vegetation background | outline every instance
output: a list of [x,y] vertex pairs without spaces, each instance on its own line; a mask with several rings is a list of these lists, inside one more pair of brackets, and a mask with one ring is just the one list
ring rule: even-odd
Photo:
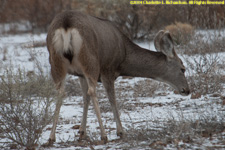
[[[130,5],[130,0],[0,0],[0,149],[48,149],[42,147],[44,137],[48,138],[54,113],[55,101],[60,98],[48,73],[50,69],[41,65],[46,61],[49,66],[45,39],[48,27],[55,15],[65,10],[77,10],[95,16],[108,19],[115,23],[130,39],[141,45],[145,41],[146,45],[153,46],[152,41],[156,32],[162,29],[169,30],[175,43],[175,48],[185,64],[186,68],[186,74],[192,93],[189,97],[180,97],[168,86],[150,79],[139,79],[124,77],[120,79],[115,83],[118,105],[123,122],[126,128],[126,138],[117,140],[112,138],[108,145],[102,145],[98,143],[99,137],[99,129],[95,129],[96,119],[93,111],[89,111],[89,131],[90,139],[79,143],[77,131],[79,127],[82,112],[77,111],[83,107],[82,94],[78,79],[69,76],[65,85],[67,96],[62,107],[68,112],[68,108],[72,107],[76,118],[67,113],[61,113],[56,143],[54,149],[60,149],[79,145],[78,149],[82,148],[99,149],[111,149],[116,145],[118,149],[191,149],[225,149],[225,127],[225,63],[224,59],[225,45],[225,5]],[[99,83],[97,91],[104,122],[110,137],[115,136],[114,122],[109,104],[103,86]],[[149,113],[150,117],[138,118],[132,118],[136,116],[142,116]],[[17,68],[15,64],[24,65],[25,67]],[[187,114],[194,114],[194,118],[189,118]],[[167,112],[166,116],[158,112]],[[67,133],[75,133],[70,137]],[[67,139],[62,138],[64,134]]]
[[0,23],[12,24],[11,33],[16,33],[17,29],[16,23],[24,23],[30,31],[28,32],[46,32],[50,23],[55,15],[65,10],[71,9],[80,11],[92,15],[108,19],[116,23],[121,30],[128,36],[133,40],[141,40],[145,39],[152,38],[151,33],[153,33],[157,30],[161,29],[168,25],[178,22],[187,23],[197,28],[206,29],[211,29],[220,28],[224,25],[225,21],[225,5],[156,5],[130,5],[130,0],[83,0],[12,0],[0,0]]

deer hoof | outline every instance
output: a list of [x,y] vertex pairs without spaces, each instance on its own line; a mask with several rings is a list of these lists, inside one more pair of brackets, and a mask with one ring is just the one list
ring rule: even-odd
[[48,142],[42,145],[44,147],[48,147],[52,146],[55,141],[55,139],[51,139],[49,138]]
[[77,132],[81,135],[84,135],[85,132],[80,130]]
[[103,136],[102,138],[101,136],[101,139],[104,143],[105,145],[108,141],[108,140],[107,136]]
[[85,132],[83,131],[78,131],[78,132],[80,135],[78,141],[80,141],[88,139],[88,137],[87,137]]
[[120,136],[118,137],[123,138],[124,135],[122,131],[121,132],[117,132],[117,136]]
[[52,146],[53,144],[56,140],[54,139],[49,139],[48,142],[49,146]]

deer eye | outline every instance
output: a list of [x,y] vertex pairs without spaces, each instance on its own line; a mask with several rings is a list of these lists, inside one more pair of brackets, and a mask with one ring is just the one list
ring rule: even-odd
[[182,73],[185,73],[185,69],[181,69]]

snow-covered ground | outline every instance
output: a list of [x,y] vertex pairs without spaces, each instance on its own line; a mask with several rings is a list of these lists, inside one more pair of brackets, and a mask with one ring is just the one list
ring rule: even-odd
[[[124,79],[120,76],[116,81],[115,86],[124,88],[117,88],[116,92],[126,95],[118,98],[118,104],[121,105],[120,114],[121,121],[127,135],[135,133],[129,133],[143,129],[144,130],[157,130],[164,127],[166,121],[170,120],[179,121],[185,120],[198,121],[202,117],[207,116],[212,118],[217,116],[216,120],[224,120],[225,116],[225,109],[224,104],[225,90],[220,96],[206,95],[196,99],[191,99],[191,95],[184,97],[176,94],[167,87],[157,89],[154,95],[150,97],[139,95],[134,97],[133,88],[142,81],[147,81],[151,79],[138,78]],[[132,148],[129,142],[121,140],[116,136],[116,127],[111,110],[102,112],[102,117],[109,141],[107,144],[99,144],[90,145],[90,144],[79,146],[76,144],[79,137],[78,133],[78,129],[73,129],[73,125],[80,125],[83,110],[82,105],[82,96],[71,96],[66,98],[60,112],[60,120],[57,127],[56,142],[53,147],[47,148],[38,147],[41,149],[47,149],[51,150],[56,149],[62,149],[66,150],[73,149],[118,149],[126,147]],[[33,44],[38,42],[43,43],[46,38],[46,34],[35,35],[31,34],[22,34],[20,35],[6,35],[0,36],[0,75],[2,75],[7,66],[12,65],[16,72],[17,68],[21,68],[29,72],[37,71],[36,60],[38,61],[43,68],[45,74],[49,74],[50,70],[50,66],[48,62],[48,52],[46,46],[37,47],[33,47]],[[221,135],[221,137],[214,136],[202,138],[201,144],[192,143],[186,143],[183,141],[179,141],[175,144],[167,144],[162,147],[166,149],[173,149],[183,145],[185,145],[184,149],[194,149],[192,148],[206,149],[211,147],[215,147],[221,149],[225,148],[225,130]],[[89,108],[87,126],[87,131],[90,138],[99,139],[100,141],[100,132],[98,128],[98,123],[92,104]],[[137,143],[133,149],[151,149],[150,145],[154,139],[148,139],[148,140]],[[40,145],[45,143],[48,139],[50,134],[51,123],[45,129],[39,141]],[[106,97],[99,99],[100,107],[106,108],[110,106]],[[149,49],[154,50],[153,42],[137,43],[142,47]],[[224,61],[225,53],[218,53],[218,58]],[[4,144],[7,139],[0,139],[0,144]],[[74,146],[73,144],[66,145],[66,143],[71,143],[74,142]],[[77,77],[73,77],[72,80],[77,80]],[[102,88],[101,83],[98,88]],[[119,90],[124,89],[124,93]]]

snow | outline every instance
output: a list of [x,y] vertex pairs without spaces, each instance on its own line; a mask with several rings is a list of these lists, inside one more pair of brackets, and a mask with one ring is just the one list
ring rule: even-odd
[[220,41],[220,39],[224,39],[225,37],[225,31],[224,29],[218,30],[214,30],[210,29],[212,30],[208,29],[210,30],[197,30],[195,33],[195,35],[200,35],[202,38],[204,42],[209,42],[213,41],[214,38],[218,38]]
[[31,30],[31,24],[29,22],[25,21],[21,21],[20,23],[15,23],[17,22],[11,23],[0,24],[0,33],[4,33],[4,32],[6,33],[11,31],[15,31],[26,32]]
[[[159,127],[163,125],[163,121],[168,120],[168,118],[172,118],[178,121],[182,118],[188,118],[192,120],[198,120],[203,114],[215,116],[219,113],[223,113],[217,117],[225,117],[224,112],[224,106],[216,104],[221,100],[207,95],[197,99],[191,99],[191,96],[185,96],[185,97],[175,94],[171,91],[163,91],[159,89],[153,97],[136,97],[128,96],[124,102],[121,99],[117,102],[130,106],[135,107],[134,111],[126,109],[127,110],[120,110],[120,117],[125,131],[129,131],[130,127],[136,128],[140,128],[147,125],[153,129],[156,128],[155,120],[159,121]],[[4,74],[4,69],[11,64],[14,66],[14,71],[17,71],[18,67],[28,71],[37,71],[36,59],[44,69],[44,73],[49,74],[50,70],[50,66],[48,60],[49,55],[46,47],[40,47],[34,48],[32,46],[35,41],[44,42],[46,38],[46,34],[32,35],[34,34],[22,34],[18,35],[0,35],[0,75]],[[79,136],[76,129],[71,129],[75,125],[80,125],[82,117],[83,108],[82,107],[82,96],[75,96],[66,98],[60,112],[60,119],[57,128],[55,147],[46,148],[50,150],[61,149],[65,150],[76,149],[90,149],[90,147],[78,147],[80,146],[61,147],[59,143],[69,141],[77,141]],[[109,141],[113,141],[119,138],[116,135],[116,125],[114,121],[112,111],[102,113],[103,124],[104,124]],[[87,124],[87,134],[91,136],[96,137],[100,140],[100,132],[98,128],[98,123],[92,104],[91,104],[89,108]],[[142,78],[124,79],[120,76],[116,81],[116,86],[120,86],[120,82],[123,81],[125,85],[129,85],[132,87],[140,81],[146,80]],[[95,145],[94,149],[113,149],[120,148],[122,144],[125,147],[127,143],[119,142],[118,143],[110,142],[104,145]],[[50,134],[50,130],[46,130],[52,126],[50,123],[45,129],[39,141],[40,145],[45,143],[48,139]],[[155,50],[153,42],[136,43],[144,48]],[[222,52],[217,54],[219,57],[220,61],[224,61],[225,53]],[[204,142],[206,146],[212,146],[214,141],[208,141]],[[6,139],[0,139],[0,144],[6,142]],[[102,102],[106,102],[108,99],[101,99]],[[165,94],[161,96],[157,93],[161,93],[164,92]],[[205,32],[199,31],[200,33],[205,34]],[[185,66],[187,63],[183,59]],[[191,57],[200,57],[196,55]],[[178,144],[185,144],[181,142]],[[130,93],[132,96],[132,91]]]
[[[35,35],[31,34],[20,34],[22,35],[18,35],[10,36],[8,35],[4,36],[0,36],[0,53],[1,53],[0,57],[0,61],[3,67],[0,68],[0,73],[2,73],[4,68],[10,65],[10,64],[15,67],[14,68],[15,72],[18,68],[24,69],[28,71],[34,71],[38,68],[36,68],[36,64],[32,61],[33,57],[41,63],[40,65],[46,68],[45,71],[47,74],[49,71],[50,66],[47,59],[49,56],[47,49],[45,48],[47,47],[33,48],[32,47],[34,41],[39,41],[43,42],[46,38],[46,34]],[[4,61],[3,59],[5,56],[6,60]]]

